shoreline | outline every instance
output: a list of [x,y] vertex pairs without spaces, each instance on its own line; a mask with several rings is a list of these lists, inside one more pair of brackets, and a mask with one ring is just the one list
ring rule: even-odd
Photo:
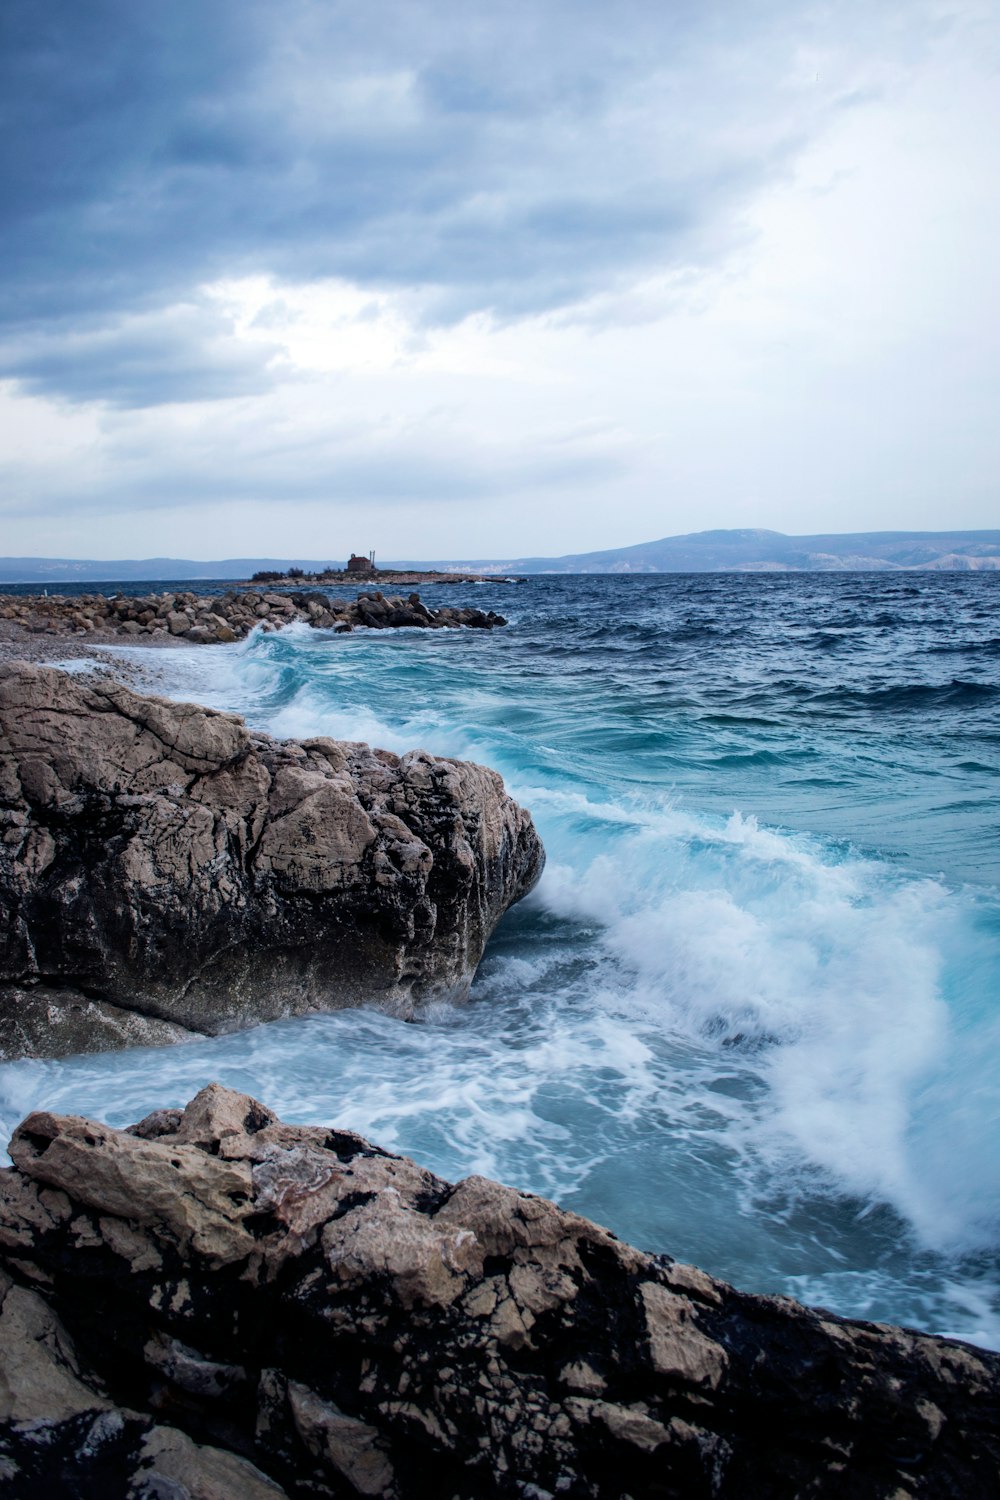
[[72,662],[86,663],[82,670],[87,677],[103,679],[111,678],[137,691],[156,694],[160,690],[150,669],[152,661],[163,654],[190,644],[173,638],[149,638],[129,642],[129,648],[138,647],[149,659],[141,665],[134,657],[121,656],[122,638],[109,632],[86,638],[51,635],[35,635],[9,628],[9,621],[0,620],[0,670],[22,663],[35,666],[59,668]]
[[91,656],[94,648],[199,646],[229,644],[245,639],[257,628],[270,632],[296,622],[336,633],[348,633],[357,628],[384,629],[407,627],[436,629],[467,627],[490,630],[507,624],[505,616],[470,605],[427,607],[416,592],[385,595],[380,589],[360,589],[355,598],[333,598],[319,589],[286,589],[266,584],[216,595],[200,595],[188,590],[140,594],[0,595],[0,662],[25,661],[33,664]]
[[399,571],[374,569],[365,573],[343,570],[321,574],[259,576],[255,578],[235,580],[230,585],[234,588],[255,588],[261,586],[280,588],[315,588],[333,584],[363,587],[375,585],[407,586],[472,583],[514,584],[524,581],[524,576],[494,575],[471,572],[463,573],[411,570]]
[[[50,665],[62,660],[84,659],[91,655],[94,649],[111,652],[124,646],[155,650],[170,650],[192,645],[182,639],[162,633],[152,636],[123,638],[120,634],[110,631],[89,631],[86,636],[56,632],[31,632],[11,621],[0,619],[0,664],[21,661],[42,665]],[[126,666],[127,659],[121,658]]]
[[[220,654],[214,665],[210,658],[199,666],[200,658],[185,656],[185,663],[179,663],[179,658],[160,658],[151,656],[148,652],[141,654],[129,649],[129,664],[134,666],[135,670],[146,673],[152,677],[159,674],[166,678],[183,675],[187,677],[188,669],[186,662],[191,664],[192,679],[214,679],[217,673],[228,675],[231,670],[241,672],[248,664],[248,656],[255,655],[271,656],[271,652],[265,651],[254,654],[252,646],[247,653],[238,653],[228,658]],[[112,655],[115,643],[114,638],[104,642],[95,642],[92,649],[81,637],[80,645],[73,654],[85,656],[89,655],[92,660],[99,657],[102,664],[98,671],[113,670],[116,664]],[[961,1322],[938,1321],[934,1323],[924,1323],[916,1313],[910,1311],[904,1319],[902,1314],[896,1313],[892,1316],[912,1322],[919,1326],[932,1326],[944,1329],[947,1328],[972,1326],[971,1315],[967,1321],[964,1313]],[[382,685],[382,672],[387,660],[390,664],[395,658],[408,656],[409,652],[389,650],[383,653],[371,653],[370,646],[362,651],[362,657],[377,656],[383,658],[378,667],[378,682],[373,685],[373,692]],[[333,665],[334,659],[343,655],[337,652],[336,643],[328,643],[324,640],[321,651],[309,653],[312,658],[316,658],[313,664],[318,667],[327,660]],[[39,643],[42,649],[58,652],[63,643],[57,638],[31,637],[31,641]],[[305,653],[309,645],[317,646],[318,642],[312,642],[310,638],[296,632],[298,641],[291,655],[297,656],[300,649]],[[272,1102],[271,1094],[259,1086],[251,1091]],[[181,689],[185,696],[200,697],[198,689]],[[822,1301],[828,1297],[828,1290],[823,1283],[823,1290],[817,1294],[817,1300]],[[497,763],[489,754],[481,752],[481,758],[488,762]],[[386,740],[380,739],[372,732],[373,743],[384,744]],[[443,655],[453,660],[453,652],[432,653],[432,655]],[[492,656],[492,652],[481,653],[486,663]],[[388,642],[387,646],[404,646],[403,642]],[[713,1264],[712,1260],[702,1257],[702,1264]],[[840,1308],[840,1302],[832,1301],[829,1305]],[[137,644],[149,644],[141,636]],[[164,640],[162,646],[171,645],[175,642]],[[290,649],[294,643],[289,639],[285,644]],[[666,1240],[657,1243],[671,1244],[673,1241]],[[417,742],[415,738],[407,741],[407,744]],[[355,642],[356,646],[363,646],[363,642]],[[391,681],[395,682],[395,675],[391,674]],[[638,1243],[647,1243],[642,1239],[638,1239]],[[382,698],[381,702],[385,703],[390,700]],[[123,653],[117,660],[124,660]],[[153,687],[151,691],[163,691]],[[348,729],[336,732],[352,732]],[[106,670],[103,662],[109,663]],[[232,707],[232,703],[221,706]],[[280,654],[284,657],[284,649]],[[159,662],[159,666],[151,665]],[[279,643],[273,642],[272,647]],[[291,732],[301,732],[301,725],[298,731]],[[290,732],[286,729],[282,732]]]
[[[94,633],[86,638],[56,635],[37,635],[9,629],[9,621],[0,620],[0,671],[22,664],[74,671],[79,675],[96,680],[114,680],[140,693],[170,696],[153,663],[190,643],[171,637],[156,637],[127,641],[128,650],[138,648],[144,659],[121,655],[124,640],[110,632]],[[75,669],[69,664],[78,662],[84,665]]]

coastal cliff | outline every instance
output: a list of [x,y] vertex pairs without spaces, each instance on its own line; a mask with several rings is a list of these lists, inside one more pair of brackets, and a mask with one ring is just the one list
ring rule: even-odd
[[0,1175],[0,1472],[11,1500],[51,1494],[238,1500],[362,1496],[399,1500],[642,1500],[711,1497],[977,1500],[995,1496],[1000,1460],[1000,1356],[936,1337],[840,1319],[785,1299],[745,1295],[691,1267],[626,1246],[598,1226],[540,1199],[474,1176],[454,1185],[343,1130],[285,1125],[255,1100],[211,1084],[183,1109],[161,1110],[124,1133],[84,1119],[37,1112],[24,1121],[10,1144],[15,1168]]
[[532,888],[545,857],[530,816],[505,793],[500,777],[487,768],[414,751],[402,756],[323,738],[285,742],[250,732],[239,717],[132,692],[116,683],[16,663],[0,672],[0,1057],[51,1056],[225,1032],[266,1020],[373,1000],[405,1016],[426,997],[463,995],[502,912]]

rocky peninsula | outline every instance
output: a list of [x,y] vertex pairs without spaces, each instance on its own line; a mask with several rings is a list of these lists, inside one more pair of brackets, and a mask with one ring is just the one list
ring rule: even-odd
[[145,596],[89,594],[69,596],[0,594],[0,644],[7,641],[9,654],[28,654],[37,659],[70,642],[79,645],[218,645],[243,639],[255,628],[269,631],[297,622],[343,634],[362,627],[372,629],[401,628],[436,629],[464,627],[489,630],[508,623],[503,615],[469,606],[443,606],[433,611],[422,602],[418,593],[388,594],[377,588],[362,589],[354,599],[335,597],[316,589],[280,591],[253,587],[212,595],[173,591]]
[[403,756],[319,737],[299,743],[251,733],[239,717],[133,692],[120,684],[24,663],[0,668],[0,1056],[52,1056],[225,1032],[280,1017],[373,1001],[404,1016],[429,997],[464,995],[495,923],[537,880],[545,856],[530,817],[505,793],[500,776],[485,767],[413,751]]
[[454,1185],[343,1130],[285,1125],[255,1100],[211,1084],[182,1110],[162,1110],[123,1132],[80,1118],[33,1113],[12,1139],[13,1168],[0,1174],[0,1475],[10,1500],[60,1495],[208,1500],[329,1500],[358,1496],[398,1500],[700,1500],[799,1500],[802,1496],[860,1500],[985,1500],[998,1494],[1000,1357],[943,1339],[839,1318],[780,1298],[745,1295],[691,1267],[629,1247],[601,1228],[546,1201],[474,1176]]

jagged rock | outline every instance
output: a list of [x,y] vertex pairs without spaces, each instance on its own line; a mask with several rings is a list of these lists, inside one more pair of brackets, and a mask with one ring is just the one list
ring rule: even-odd
[[14,622],[15,628],[32,633],[85,634],[97,630],[102,641],[127,636],[133,644],[149,643],[151,636],[170,636],[193,645],[223,644],[242,639],[257,625],[274,628],[297,621],[342,633],[359,625],[375,629],[410,627],[422,628],[467,627],[489,629],[507,624],[507,619],[491,610],[487,614],[473,606],[447,607],[431,612],[414,592],[405,599],[377,591],[360,593],[355,601],[331,600],[321,592],[260,593],[252,589],[239,593],[232,589],[222,596],[197,596],[193,593],[154,595],[136,599],[117,596],[110,601],[99,595],[73,596],[11,596],[0,604],[0,619]]
[[238,717],[135,693],[113,682],[75,677],[53,669],[15,665],[0,671],[0,1056],[54,1055],[87,1049],[86,1029],[105,1046],[168,1040],[190,1031],[214,1034],[277,1017],[373,1001],[406,1015],[426,996],[464,994],[495,922],[534,883],[545,858],[529,815],[506,795],[500,777],[484,767],[413,752],[401,757],[360,744],[314,739],[301,744],[251,734]]
[[93,1371],[82,1371],[72,1339],[47,1302],[34,1290],[15,1284],[0,1272],[0,1491],[7,1500],[37,1500],[66,1496],[102,1500],[120,1496],[132,1500],[288,1500],[287,1492],[244,1458],[220,1448],[195,1443],[179,1428],[159,1425],[151,1415],[113,1404]]
[[[13,1283],[3,1303],[0,1454],[21,1466],[32,1413],[56,1428],[65,1478],[123,1473],[119,1449],[83,1443],[81,1425],[120,1422],[127,1456],[181,1454],[196,1475],[226,1450],[292,1497],[377,1496],[389,1500],[643,1500],[678,1497],[978,1500],[996,1496],[1000,1461],[1000,1357],[945,1339],[840,1319],[784,1299],[745,1295],[695,1269],[630,1248],[596,1225],[534,1197],[474,1176],[453,1186],[345,1131],[284,1125],[249,1097],[210,1085],[183,1110],[162,1110],[128,1132],[41,1112],[26,1119],[10,1143],[15,1169],[0,1174],[0,1250]],[[162,1493],[121,1488],[66,1493]]]

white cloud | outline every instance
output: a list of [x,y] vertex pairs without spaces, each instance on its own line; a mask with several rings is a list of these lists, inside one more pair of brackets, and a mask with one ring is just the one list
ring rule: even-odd
[[[1000,231],[993,153],[1000,117],[995,81],[999,26],[989,11],[972,6],[908,9],[846,7],[853,26],[783,41],[769,60],[720,44],[707,71],[651,70],[636,93],[601,95],[601,119],[611,135],[595,165],[590,205],[611,203],[630,142],[642,138],[649,157],[625,171],[634,233],[641,233],[643,182],[685,182],[685,140],[706,197],[705,160],[728,172],[758,154],[782,162],[698,229],[713,253],[679,260],[671,249],[613,263],[574,300],[523,313],[462,309],[441,323],[441,289],[431,281],[248,273],[238,266],[173,304],[74,333],[61,349],[49,334],[24,336],[20,354],[39,391],[57,387],[58,361],[84,408],[5,387],[0,421],[14,436],[0,468],[6,551],[340,555],[347,546],[375,546],[381,556],[505,556],[591,550],[704,527],[751,524],[800,531],[996,525],[1000,299],[993,265]],[[528,252],[532,204],[570,215],[565,188],[585,184],[585,162],[571,139],[577,114],[553,108],[545,145],[517,182],[456,198],[436,220],[458,234],[519,214]],[[427,111],[427,80],[393,68],[359,72],[321,127],[341,130],[376,97],[389,135],[411,110]],[[123,409],[147,380],[159,404]],[[125,360],[124,374],[101,385],[101,361]]]

